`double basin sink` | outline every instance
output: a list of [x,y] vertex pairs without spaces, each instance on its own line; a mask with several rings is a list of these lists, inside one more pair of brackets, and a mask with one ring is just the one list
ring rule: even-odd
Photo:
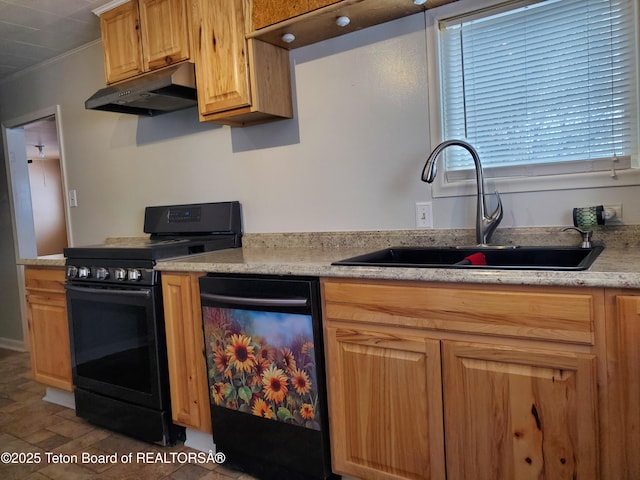
[[350,266],[430,268],[462,268],[512,270],[550,270],[567,271],[588,269],[603,250],[602,246],[596,246],[588,248],[570,247],[512,247],[473,246],[469,247],[392,247],[364,254],[335,262],[331,265]]

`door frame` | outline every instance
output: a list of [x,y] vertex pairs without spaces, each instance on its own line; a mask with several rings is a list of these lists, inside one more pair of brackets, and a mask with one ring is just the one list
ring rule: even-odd
[[[30,203],[24,213],[17,212],[14,191],[15,182],[27,182],[26,187],[30,193],[28,175],[24,178],[14,178],[14,172],[11,167],[12,162],[8,142],[7,130],[13,130],[54,115],[59,149],[61,177],[66,228],[68,245],[72,247],[73,243],[70,215],[70,208],[68,196],[68,187],[66,171],[66,160],[61,109],[61,105],[57,104],[2,122],[1,129],[3,142],[9,201],[13,231],[17,281],[18,281],[19,297],[24,346],[27,350],[30,344],[29,337],[25,284],[24,277],[24,264],[20,263],[20,259],[33,259],[37,257],[35,231],[32,227],[26,232],[22,229],[18,229],[19,222],[33,222],[33,211]],[[28,251],[27,255],[21,254]]]
[[35,245],[35,236],[32,238],[20,238],[19,231],[17,227],[20,222],[25,221],[29,221],[29,219],[19,218],[16,209],[14,193],[15,178],[11,168],[11,159],[9,155],[9,148],[7,140],[7,130],[23,127],[27,124],[41,120],[48,117],[54,116],[59,148],[61,176],[65,217],[65,225],[67,233],[68,245],[73,245],[72,233],[70,215],[70,206],[68,200],[68,190],[66,170],[66,157],[63,138],[63,127],[61,117],[61,109],[60,105],[55,105],[33,112],[29,113],[19,117],[2,122],[2,132],[5,149],[5,153],[9,195],[9,201],[11,208],[12,222],[14,230],[14,242],[16,250],[16,260],[22,258],[20,252],[29,251],[31,245]]

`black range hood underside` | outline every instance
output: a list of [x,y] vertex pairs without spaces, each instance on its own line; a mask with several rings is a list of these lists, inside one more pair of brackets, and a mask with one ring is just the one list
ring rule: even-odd
[[194,64],[187,62],[143,75],[128,81],[104,88],[97,92],[85,102],[85,108],[90,109],[145,116],[153,116],[192,107],[197,105]]

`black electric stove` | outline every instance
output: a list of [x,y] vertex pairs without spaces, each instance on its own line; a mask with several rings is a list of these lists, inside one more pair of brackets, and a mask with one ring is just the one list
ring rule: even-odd
[[241,246],[241,215],[239,202],[230,202],[149,207],[145,209],[144,232],[151,235],[147,238],[116,241],[105,244],[65,248],[67,280],[71,282],[94,283],[115,283],[149,285],[158,283],[158,275],[152,270],[158,260],[178,257]]
[[184,428],[173,424],[172,420],[161,281],[159,272],[153,269],[158,260],[241,246],[241,215],[239,202],[217,203],[148,207],[145,212],[144,231],[151,236],[145,239],[66,249],[66,291],[76,415],[94,424],[146,441],[163,445],[171,445],[184,438]]

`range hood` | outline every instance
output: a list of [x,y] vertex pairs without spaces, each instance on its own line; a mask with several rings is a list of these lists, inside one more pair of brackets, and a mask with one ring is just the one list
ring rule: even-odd
[[187,108],[197,105],[197,100],[195,82],[195,71],[193,63],[187,62],[143,75],[127,81],[101,89],[85,102],[85,108],[89,109],[148,116],[153,116]]

